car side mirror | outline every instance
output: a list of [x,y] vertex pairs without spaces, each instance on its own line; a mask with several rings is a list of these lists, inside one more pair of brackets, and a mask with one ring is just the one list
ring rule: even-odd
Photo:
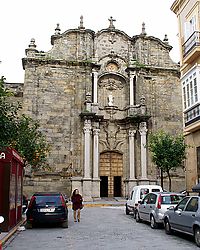
[[174,206],[171,206],[167,209],[170,210],[174,210]]

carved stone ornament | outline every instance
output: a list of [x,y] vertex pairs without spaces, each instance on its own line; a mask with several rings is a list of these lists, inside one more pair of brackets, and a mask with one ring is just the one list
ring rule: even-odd
[[68,177],[77,176],[81,176],[82,174],[82,170],[78,167],[74,167],[72,163],[70,163],[67,167],[62,169],[64,176]]
[[101,88],[105,88],[110,91],[116,90],[119,89],[121,90],[124,87],[122,83],[123,82],[113,79],[108,78],[110,79],[105,79],[100,81],[99,86]]
[[110,62],[110,63],[107,64],[106,69],[106,70],[110,72],[114,72],[118,71],[119,68],[117,64],[115,63]]
[[120,140],[116,137],[118,137],[118,133],[120,132],[120,126],[113,123],[111,123],[107,122],[103,127],[106,136],[104,140],[99,141],[104,144],[106,148],[106,149],[111,150],[116,150],[119,146],[123,144],[123,140]]

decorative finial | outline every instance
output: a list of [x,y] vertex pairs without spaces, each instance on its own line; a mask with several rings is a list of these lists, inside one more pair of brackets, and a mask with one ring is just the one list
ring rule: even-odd
[[163,40],[164,42],[168,44],[168,38],[166,33],[165,36]]
[[142,26],[142,31],[141,35],[146,36],[147,34],[145,30],[145,23],[143,21]]
[[109,29],[115,29],[115,27],[113,23],[113,22],[117,20],[113,19],[112,15],[108,20],[110,21]]
[[83,25],[83,16],[81,14],[80,19],[80,26],[77,28],[81,29],[85,29],[85,27]]
[[57,35],[60,35],[60,31],[61,31],[59,23],[58,22],[56,29],[55,28],[55,33],[53,34]]
[[36,39],[32,38],[28,47],[31,49],[35,49],[36,47],[35,40]]
[[25,49],[25,52],[27,56],[34,56],[36,52],[37,53],[38,52],[36,48],[37,47],[35,43],[35,39],[33,37],[30,42],[30,44],[29,44],[27,49]]

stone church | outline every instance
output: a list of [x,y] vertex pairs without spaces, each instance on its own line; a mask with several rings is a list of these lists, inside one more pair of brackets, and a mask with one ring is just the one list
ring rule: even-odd
[[[23,60],[23,67],[25,71],[25,78],[23,88],[23,112],[38,120],[51,146],[51,151],[48,158],[48,170],[35,173],[26,178],[24,188],[27,193],[51,190],[63,191],[69,196],[74,188],[78,188],[86,201],[94,198],[127,196],[134,185],[141,184],[151,184],[160,183],[159,172],[156,167],[151,161],[151,157],[147,145],[149,133],[162,129],[173,134],[178,134],[182,132],[182,112],[181,89],[179,81],[179,65],[173,62],[169,54],[172,48],[168,43],[166,34],[163,41],[155,37],[146,35],[144,22],[142,25],[141,34],[130,37],[124,32],[115,28],[114,18],[109,18],[108,27],[96,32],[84,27],[82,15],[78,28],[66,30],[63,34],[58,24],[51,38],[52,49],[47,52],[37,50],[36,43],[33,38],[26,50],[26,56]],[[180,190],[183,184],[184,172],[180,170],[173,174],[172,188]]]

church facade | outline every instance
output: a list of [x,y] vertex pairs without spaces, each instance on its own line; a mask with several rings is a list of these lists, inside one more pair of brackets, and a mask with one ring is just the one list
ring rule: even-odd
[[[58,24],[55,30],[55,34],[51,36],[52,49],[48,52],[38,51],[33,38],[26,50],[26,56],[23,60],[23,67],[25,71],[25,78],[23,90],[23,112],[38,120],[42,129],[51,145],[51,151],[48,158],[48,171],[35,173],[32,177],[26,180],[25,187],[26,192],[52,190],[58,190],[69,194],[74,188],[78,188],[83,195],[85,200],[90,200],[94,198],[127,196],[134,185],[141,184],[151,184],[159,183],[159,172],[151,161],[151,157],[147,146],[149,133],[162,129],[173,134],[178,134],[182,132],[182,110],[181,91],[179,81],[179,65],[171,60],[169,53],[172,48],[168,43],[167,37],[163,40],[147,35],[143,24],[141,34],[130,37],[125,33],[115,28],[114,19],[110,17],[108,28],[96,32],[85,28],[81,16],[79,28],[70,29],[62,33]],[[183,188],[184,172],[181,170],[174,174],[173,181],[177,183],[174,190]]]

